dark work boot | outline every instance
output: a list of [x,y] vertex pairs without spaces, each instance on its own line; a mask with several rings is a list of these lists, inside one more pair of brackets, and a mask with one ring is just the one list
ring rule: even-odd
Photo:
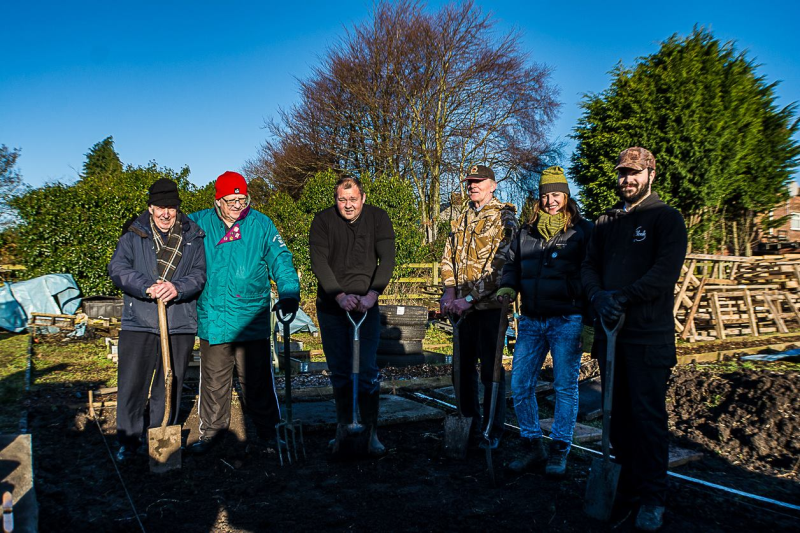
[[658,531],[663,525],[663,517],[665,509],[663,506],[651,505],[642,505],[640,508],[636,518],[635,525],[636,529],[643,531]]
[[547,477],[558,479],[564,477],[566,473],[566,469],[568,449],[568,444],[564,442],[556,440],[552,440],[550,447],[550,452],[545,471]]
[[361,420],[369,434],[368,453],[370,456],[379,457],[386,454],[386,450],[383,444],[379,440],[377,434],[379,411],[379,405],[380,393],[377,391],[370,394],[360,394],[358,403],[361,416]]
[[529,439],[523,438],[523,448],[519,456],[516,460],[509,464],[509,468],[513,471],[519,473],[530,471],[536,466],[544,462],[547,457],[541,438]]
[[[337,419],[337,435],[344,430],[344,427],[352,423],[352,386],[338,388],[334,386],[333,392],[336,409]],[[336,445],[336,440],[334,437],[329,443],[329,448],[335,455],[338,451]]]

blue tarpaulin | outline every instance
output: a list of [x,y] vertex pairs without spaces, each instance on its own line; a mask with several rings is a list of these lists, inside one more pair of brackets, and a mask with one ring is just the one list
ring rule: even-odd
[[20,282],[6,282],[0,289],[0,328],[17,333],[24,331],[31,313],[64,314],[74,315],[81,303],[80,292],[71,274],[51,274]]

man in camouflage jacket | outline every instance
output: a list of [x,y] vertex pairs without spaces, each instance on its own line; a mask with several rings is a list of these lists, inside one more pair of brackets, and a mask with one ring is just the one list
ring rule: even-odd
[[[480,379],[484,386],[483,408],[487,416],[490,410],[494,360],[500,320],[500,305],[495,296],[509,247],[517,230],[516,208],[512,205],[503,203],[493,197],[497,186],[493,172],[488,166],[474,165],[465,179],[470,201],[467,209],[450,235],[446,243],[441,266],[444,291],[440,304],[442,313],[465,315],[459,329],[461,368],[461,405],[464,416],[471,417],[478,423],[481,419],[478,395],[478,377],[476,362],[481,361]],[[495,419],[490,434],[490,445],[496,448],[502,435],[505,421],[505,378],[501,377],[495,410]],[[472,429],[485,430],[486,421]]]

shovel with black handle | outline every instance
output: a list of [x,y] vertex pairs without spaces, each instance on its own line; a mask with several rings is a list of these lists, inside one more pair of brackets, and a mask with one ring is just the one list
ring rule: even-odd
[[166,305],[163,300],[157,299],[162,362],[165,382],[165,406],[161,427],[148,429],[148,443],[150,472],[161,473],[181,468],[181,425],[167,425],[171,415],[173,374],[171,366],[170,348],[166,310]]
[[467,313],[463,313],[457,317],[452,314],[448,314],[448,318],[452,326],[453,334],[452,379],[457,410],[457,414],[446,416],[444,422],[444,451],[446,456],[455,459],[464,459],[466,455],[473,418],[464,416],[461,405],[461,372],[459,326]]
[[[491,482],[494,486],[496,482],[492,458],[492,444],[491,433],[496,411],[496,405],[499,392],[499,387],[502,377],[502,358],[508,324],[508,310],[509,300],[508,296],[503,296],[501,300],[501,310],[498,337],[496,345],[495,356],[493,370],[493,379],[489,417],[484,434],[484,439],[488,471]],[[505,401],[504,397],[501,401]]]
[[291,345],[290,339],[291,331],[291,324],[297,313],[284,314],[279,308],[276,312],[276,319],[283,325],[284,357],[284,362],[286,417],[276,425],[278,455],[281,467],[284,465],[281,440],[286,443],[286,452],[288,463],[292,465],[293,455],[295,462],[299,460],[296,434],[299,435],[300,447],[304,461],[306,457],[304,444],[303,429],[302,421],[293,419],[291,371],[291,359],[290,355]]
[[587,483],[585,499],[585,512],[591,517],[599,520],[606,521],[610,518],[616,494],[620,471],[620,465],[611,461],[610,448],[610,426],[612,414],[612,407],[617,336],[623,325],[625,318],[624,312],[612,328],[601,318],[601,324],[607,336],[607,351],[603,381],[603,413],[602,444],[603,458],[593,458],[590,474]]

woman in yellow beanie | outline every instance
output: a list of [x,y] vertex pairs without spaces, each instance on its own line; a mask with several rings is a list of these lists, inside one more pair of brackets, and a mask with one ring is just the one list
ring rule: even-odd
[[[538,201],[530,221],[521,228],[512,244],[497,294],[498,298],[506,294],[513,299],[519,292],[522,303],[517,340],[514,352],[512,379],[513,399],[523,441],[523,453],[508,466],[516,472],[528,471],[547,460],[545,474],[557,478],[564,476],[578,409],[578,380],[582,351],[582,335],[584,323],[590,324],[580,278],[580,270],[593,225],[581,217],[577,203],[572,197],[562,167],[554,166],[544,170],[541,176]],[[552,355],[556,402],[549,457],[543,445],[535,391],[539,373],[548,352]]]

